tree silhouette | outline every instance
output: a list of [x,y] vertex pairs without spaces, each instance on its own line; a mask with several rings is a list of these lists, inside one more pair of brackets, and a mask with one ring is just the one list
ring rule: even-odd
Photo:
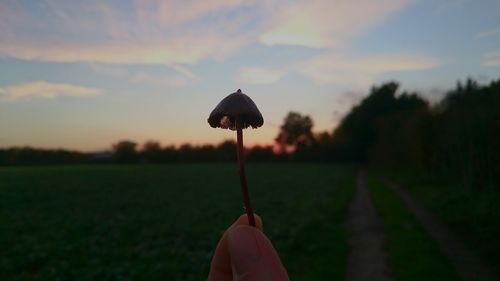
[[123,140],[113,145],[114,156],[115,160],[116,161],[120,163],[131,163],[138,162],[139,158],[139,156],[136,149],[137,145],[137,143],[131,141],[125,140]]
[[427,103],[415,94],[409,94],[405,93],[397,97],[396,94],[400,84],[393,82],[388,82],[379,87],[372,87],[370,94],[358,105],[353,107],[349,113],[345,116],[337,128],[334,133],[334,139],[337,149],[337,156],[342,159],[349,161],[368,161],[370,150],[377,141],[377,124],[383,118],[396,112],[410,111],[417,108],[427,107]]
[[279,146],[282,153],[293,151],[311,146],[314,142],[314,137],[312,131],[313,125],[313,121],[309,116],[305,115],[304,116],[297,112],[292,111],[284,118],[283,125],[281,125],[279,134],[275,139],[275,141]]
[[162,154],[162,149],[160,143],[155,141],[147,141],[143,146],[141,151],[142,157],[143,155],[144,160],[150,163],[157,163],[161,162]]
[[235,141],[231,140],[227,140],[220,143],[217,147],[217,160],[222,161],[236,161],[236,155],[235,151],[237,150],[237,145]]
[[500,80],[494,81],[483,87],[473,80],[469,79],[464,83],[457,83],[456,89],[449,91],[443,100],[435,106],[431,106],[418,95],[408,93],[396,94],[399,86],[396,82],[385,83],[379,87],[373,87],[369,95],[364,99],[347,114],[334,132],[332,143],[332,158],[338,161],[371,162],[381,168],[404,168],[415,171],[421,171],[446,178],[467,189],[477,189],[489,186],[498,186],[500,178],[500,128],[498,121],[500,117]]

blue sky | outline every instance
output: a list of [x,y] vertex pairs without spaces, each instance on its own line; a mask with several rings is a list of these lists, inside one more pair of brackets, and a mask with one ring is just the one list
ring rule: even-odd
[[0,1],[0,147],[27,145],[39,147],[61,147],[88,151],[109,148],[111,144],[121,139],[130,139],[140,142],[152,139],[165,144],[195,143],[215,143],[234,137],[232,131],[211,129],[206,122],[209,113],[222,98],[240,88],[256,102],[266,121],[261,129],[246,131],[247,144],[272,143],[282,120],[289,110],[295,110],[313,117],[316,131],[332,130],[345,112],[369,91],[371,85],[391,80],[399,81],[404,89],[420,92],[431,100],[436,100],[459,79],[473,77],[483,83],[500,78],[500,2],[495,0],[427,0],[287,1],[283,0],[265,1],[226,0],[212,1],[135,0],[123,1]]

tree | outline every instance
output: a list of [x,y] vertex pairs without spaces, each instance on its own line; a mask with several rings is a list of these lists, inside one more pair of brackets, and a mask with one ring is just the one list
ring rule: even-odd
[[273,147],[271,146],[261,146],[257,145],[248,150],[247,159],[250,162],[254,161],[255,162],[269,162],[278,160],[275,154],[274,155]]
[[500,80],[494,81],[487,85],[480,85],[474,80],[468,79],[464,85],[459,82],[454,90],[448,92],[446,96],[442,101],[438,112],[434,116],[435,127],[433,131],[434,138],[428,140],[438,145],[438,149],[433,149],[433,154],[436,164],[434,168],[442,174],[451,178],[458,178],[465,189],[478,189],[500,183],[500,127],[498,121],[500,117]]
[[114,155],[115,160],[120,163],[133,163],[138,161],[139,159],[138,154],[136,149],[137,145],[137,143],[131,141],[125,140],[123,140],[113,145],[113,149]]
[[162,151],[161,145],[158,142],[154,141],[147,141],[143,146],[141,153],[146,161],[152,163],[157,163],[161,161]]
[[217,153],[217,160],[220,161],[232,161],[230,162],[236,161],[236,155],[235,151],[237,150],[237,145],[235,141],[231,140],[226,140],[221,143],[216,147]]
[[280,131],[278,135],[275,139],[276,142],[279,146],[282,153],[293,151],[311,146],[314,142],[314,137],[312,132],[313,122],[309,116],[305,115],[304,116],[297,112],[289,112],[285,118],[283,124],[280,128]]
[[402,95],[396,96],[399,86],[397,82],[391,82],[383,84],[379,87],[372,87],[370,94],[362,100],[360,104],[352,108],[350,112],[344,117],[334,133],[335,152],[340,160],[351,161],[358,161],[363,162],[369,160],[369,155],[371,150],[378,140],[380,123],[386,124],[381,120],[389,116],[401,112],[408,112],[421,109],[427,107],[427,103],[417,95],[404,93]]

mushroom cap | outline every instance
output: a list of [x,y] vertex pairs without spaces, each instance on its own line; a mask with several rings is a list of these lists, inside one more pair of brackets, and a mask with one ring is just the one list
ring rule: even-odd
[[219,127],[220,128],[235,130],[236,128],[236,119],[240,120],[242,127],[247,129],[250,125],[253,128],[257,128],[263,125],[264,121],[260,112],[255,104],[250,97],[242,93],[239,88],[238,91],[227,96],[220,102],[210,114],[208,121],[211,127],[215,128]]

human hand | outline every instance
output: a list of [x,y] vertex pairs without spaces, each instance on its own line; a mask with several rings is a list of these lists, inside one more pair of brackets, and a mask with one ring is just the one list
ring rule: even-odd
[[211,264],[208,281],[288,281],[289,279],[286,270],[283,266],[278,255],[271,242],[262,231],[262,221],[259,216],[255,216],[257,227],[249,226],[247,215],[242,215],[225,231],[216,248]]

